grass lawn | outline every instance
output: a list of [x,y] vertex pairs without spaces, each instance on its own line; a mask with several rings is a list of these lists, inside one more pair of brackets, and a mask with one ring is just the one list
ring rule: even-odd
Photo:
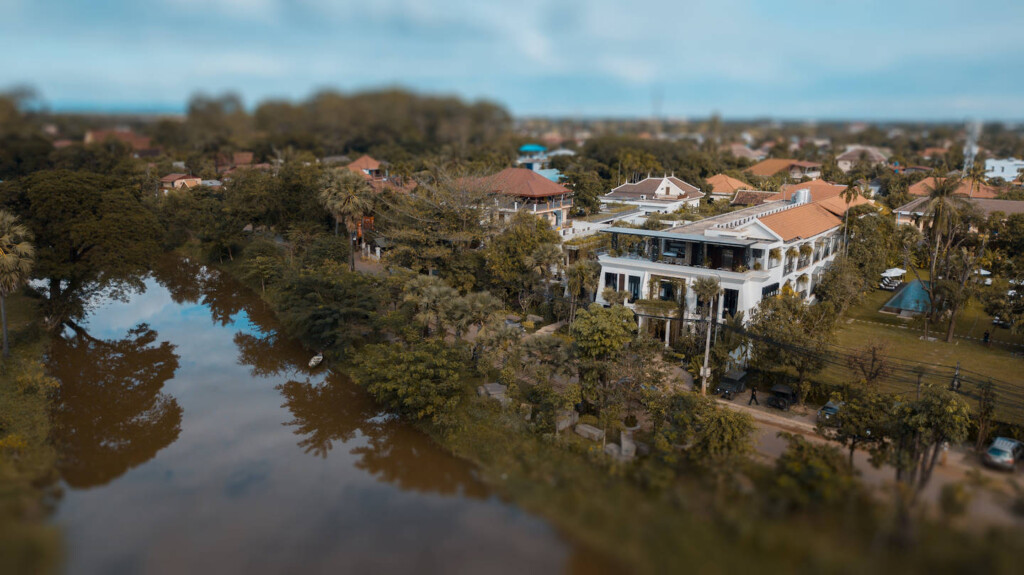
[[[873,290],[860,305],[848,311],[837,332],[837,345],[854,350],[872,340],[884,340],[891,344],[890,356],[907,368],[917,364],[929,364],[921,383],[948,387],[953,377],[953,366],[960,362],[965,383],[962,389],[967,399],[973,403],[975,399],[975,383],[991,378],[997,387],[997,418],[1024,424],[1024,336],[991,325],[992,318],[985,313],[979,302],[973,301],[959,314],[953,343],[944,342],[947,325],[942,323],[930,328],[929,337],[937,337],[937,341],[923,341],[923,322],[919,319],[909,320],[878,311],[893,296],[893,292]],[[917,374],[909,370],[901,370],[879,384],[883,391],[912,392],[916,386]],[[849,382],[854,377],[848,368],[831,364],[816,379],[825,383],[838,384]],[[980,340],[987,329],[990,333],[992,343],[986,347]]]
[[31,326],[35,316],[35,301],[16,294],[6,300],[12,351],[10,358],[0,360],[0,573],[29,573],[54,571],[59,559],[59,537],[56,529],[46,523],[48,512],[46,485],[51,485],[55,475],[56,453],[49,440],[50,424],[50,400],[45,389],[39,388],[36,383],[46,380],[40,363],[45,347],[45,337]]

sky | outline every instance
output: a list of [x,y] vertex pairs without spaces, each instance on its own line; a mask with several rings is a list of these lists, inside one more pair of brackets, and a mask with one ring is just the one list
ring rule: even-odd
[[302,99],[327,87],[348,92],[389,86],[500,102],[518,116],[621,117],[703,117],[715,111],[727,118],[954,120],[971,119],[1024,120],[1024,2],[1009,0],[861,0],[856,2],[707,0],[583,0],[429,0],[0,0],[0,87],[29,84],[53,109],[107,111],[182,111],[190,94],[236,92],[251,106],[270,98]]

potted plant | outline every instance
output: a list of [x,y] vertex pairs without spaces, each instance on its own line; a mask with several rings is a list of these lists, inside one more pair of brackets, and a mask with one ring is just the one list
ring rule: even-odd
[[782,253],[780,248],[773,248],[769,250],[769,257],[771,260],[780,261],[782,257]]
[[755,261],[754,264],[753,269],[757,271],[759,271],[763,269],[763,264],[759,261]]
[[794,246],[788,249],[786,253],[787,257],[792,259],[798,257],[799,253],[798,249]]
[[806,257],[811,255],[813,251],[812,247],[809,243],[805,243],[800,246],[799,251],[800,255]]

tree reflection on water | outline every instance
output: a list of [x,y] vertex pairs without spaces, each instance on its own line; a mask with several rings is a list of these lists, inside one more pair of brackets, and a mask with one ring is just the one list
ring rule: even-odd
[[103,485],[154,457],[157,452],[174,442],[180,434],[183,411],[175,398],[161,392],[164,385],[173,376],[180,363],[174,346],[165,341],[155,345],[158,334],[145,323],[128,330],[127,337],[117,340],[104,340],[93,337],[77,325],[72,335],[53,340],[49,365],[52,374],[62,382],[54,406],[55,440],[59,455],[59,469],[64,480],[73,487],[80,488]]

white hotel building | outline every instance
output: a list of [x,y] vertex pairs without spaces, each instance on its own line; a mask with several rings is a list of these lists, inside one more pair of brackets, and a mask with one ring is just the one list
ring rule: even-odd
[[[663,230],[649,230],[615,227],[601,230],[611,235],[611,249],[599,256],[601,271],[597,302],[607,304],[600,293],[607,287],[628,292],[627,306],[635,308],[644,323],[644,303],[653,300],[677,302],[676,284],[686,282],[686,317],[694,319],[699,308],[692,285],[698,278],[710,277],[718,279],[723,290],[716,312],[717,320],[743,311],[748,319],[751,311],[763,298],[777,294],[786,284],[807,298],[841,245],[841,223],[848,206],[842,197],[834,197],[811,203],[809,192],[802,190],[795,193],[792,201],[775,201]],[[674,326],[664,313],[651,313],[659,324],[655,331],[668,342]],[[870,202],[858,197],[850,206]]]

